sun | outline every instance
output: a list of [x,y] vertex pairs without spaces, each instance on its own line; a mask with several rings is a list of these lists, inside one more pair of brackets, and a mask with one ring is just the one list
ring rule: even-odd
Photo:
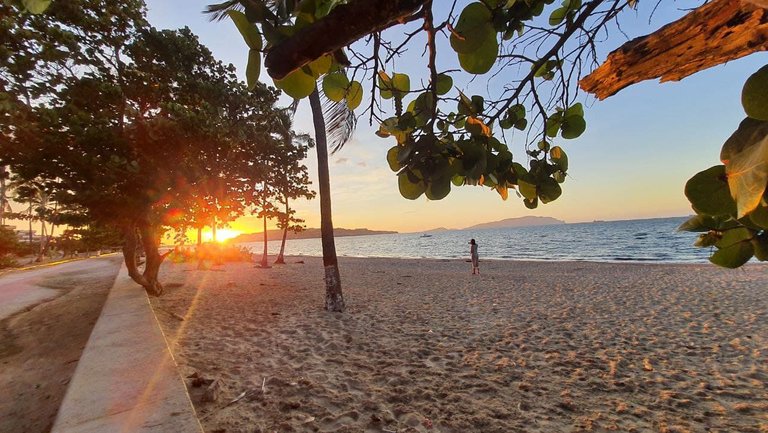
[[228,240],[236,237],[242,233],[237,230],[229,229],[223,228],[225,229],[218,229],[216,233],[216,242],[222,243]]

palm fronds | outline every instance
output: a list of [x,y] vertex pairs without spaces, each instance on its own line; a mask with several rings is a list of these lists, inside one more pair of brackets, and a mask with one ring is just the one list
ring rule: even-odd
[[323,114],[326,120],[326,130],[331,147],[331,154],[334,154],[343,148],[343,147],[350,139],[357,125],[357,118],[344,101],[340,102],[334,102],[324,97],[323,100]]

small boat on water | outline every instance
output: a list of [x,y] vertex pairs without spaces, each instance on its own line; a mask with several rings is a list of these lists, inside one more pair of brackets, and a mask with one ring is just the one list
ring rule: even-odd
[[419,237],[424,238],[428,238],[433,236],[430,234],[423,234]]

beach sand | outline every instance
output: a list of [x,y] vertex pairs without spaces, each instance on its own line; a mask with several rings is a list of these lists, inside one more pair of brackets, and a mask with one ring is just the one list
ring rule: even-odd
[[165,296],[151,300],[183,373],[221,381],[221,395],[216,402],[201,402],[204,386],[197,388],[185,379],[206,432],[618,432],[768,432],[768,266],[750,265],[738,270],[724,270],[711,265],[610,264],[606,263],[483,261],[480,276],[471,276],[469,263],[459,260],[340,259],[340,268],[348,311],[342,314],[323,312],[323,270],[320,258],[290,257],[287,265],[262,270],[246,263],[228,264],[208,271],[196,270],[196,263],[165,264],[161,275],[168,288]]

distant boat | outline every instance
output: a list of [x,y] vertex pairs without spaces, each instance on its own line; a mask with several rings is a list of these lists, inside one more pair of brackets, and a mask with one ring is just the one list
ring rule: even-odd
[[428,238],[433,236],[430,234],[423,234],[419,237],[424,238]]

